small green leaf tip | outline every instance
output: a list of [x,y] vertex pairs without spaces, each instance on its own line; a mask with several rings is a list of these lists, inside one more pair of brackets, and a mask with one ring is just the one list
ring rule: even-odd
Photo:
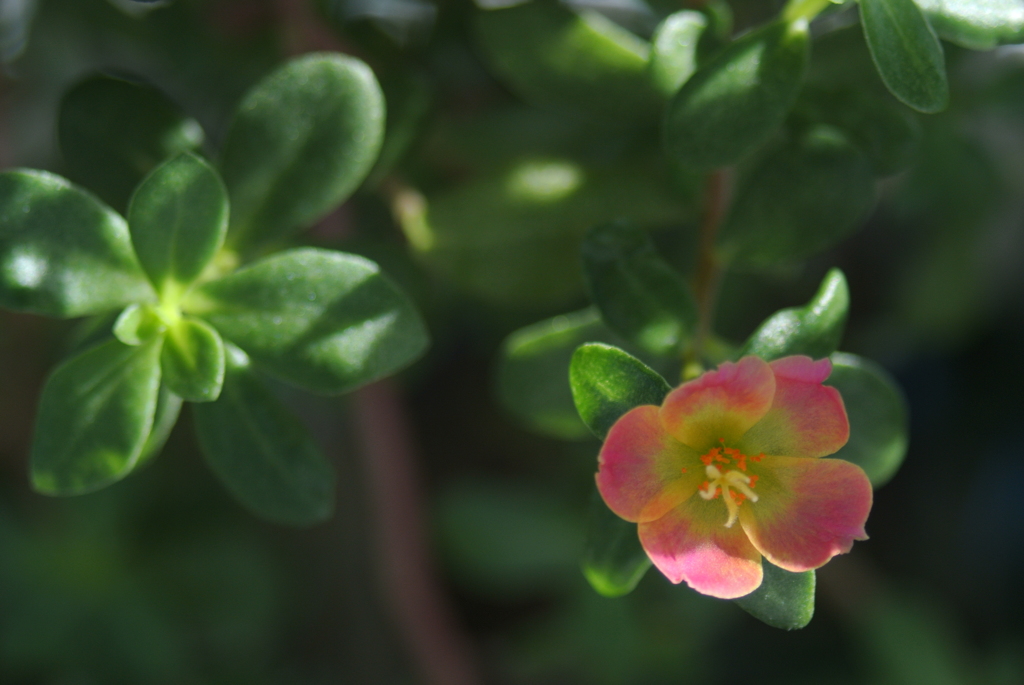
[[817,359],[829,356],[837,349],[842,338],[848,314],[850,295],[845,277],[841,270],[834,268],[827,273],[814,297],[804,307],[781,310],[764,321],[751,336],[741,352],[741,356],[752,354],[769,361],[791,355],[804,355]]

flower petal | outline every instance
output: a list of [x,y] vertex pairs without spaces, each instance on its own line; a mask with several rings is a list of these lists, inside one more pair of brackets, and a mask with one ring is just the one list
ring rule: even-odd
[[696,492],[704,477],[697,454],[671,437],[662,427],[659,417],[659,408],[650,404],[631,409],[612,426],[598,456],[599,470],[596,476],[597,487],[609,508],[622,518],[634,522],[655,520]]
[[708,372],[696,379],[683,384],[666,397],[661,410],[661,420],[667,431],[678,440],[702,453],[716,445],[721,438],[729,442],[737,441],[769,411],[775,391],[775,377],[769,365],[758,357],[748,356],[736,363],[726,362],[720,365],[717,370]]
[[684,581],[692,588],[700,593],[724,599],[732,599],[746,595],[755,590],[762,582],[761,555],[750,542],[739,524],[726,529],[727,509],[719,499],[706,501],[698,497],[692,497],[658,520],[639,524],[639,536],[643,546],[654,565],[673,583]]
[[813,361],[807,356],[790,356],[772,362],[770,367],[775,377],[775,394],[771,409],[743,437],[739,448],[746,453],[760,453],[798,457],[819,457],[836,453],[849,439],[849,423],[841,396],[836,389],[820,384],[831,374],[831,362],[827,359]]
[[754,546],[772,563],[789,571],[800,572],[820,567],[835,555],[849,551],[854,540],[868,539],[864,527],[872,502],[872,490],[868,478],[860,467],[840,459],[815,459],[780,457],[767,457],[757,466],[761,475],[755,488],[760,500],[745,503],[740,507],[739,520]]

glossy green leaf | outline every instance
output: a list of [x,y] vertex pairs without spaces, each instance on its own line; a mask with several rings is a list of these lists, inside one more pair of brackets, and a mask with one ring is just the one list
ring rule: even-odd
[[312,441],[305,428],[274,396],[254,374],[245,353],[228,345],[226,350],[227,368],[222,391],[218,401],[193,404],[193,414],[200,445],[210,467],[233,496],[253,514],[274,522],[293,525],[308,525],[327,519],[333,510],[334,476],[332,467]]
[[691,10],[683,10],[674,13],[665,18],[657,28],[651,40],[651,51],[648,66],[649,75],[658,91],[669,97],[675,94],[697,69],[697,55],[698,45],[708,24],[708,19],[704,14]]
[[806,258],[835,244],[860,225],[875,203],[875,180],[868,160],[834,128],[822,126],[812,130],[794,144],[786,146],[763,159],[739,185],[734,206],[719,235],[718,246],[723,257],[735,264],[763,267]]
[[501,405],[533,431],[544,435],[571,440],[589,438],[592,434],[580,418],[573,401],[568,374],[569,365],[576,348],[586,342],[609,341],[613,337],[593,308],[554,317],[523,328],[510,335],[502,346],[496,374],[496,392]]
[[833,366],[832,373],[826,383],[837,388],[843,398],[850,424],[850,438],[846,445],[832,456],[852,462],[863,468],[875,488],[887,483],[899,468],[906,454],[908,442],[908,410],[906,401],[897,384],[883,368],[868,359],[847,353],[836,353],[831,356]]
[[814,612],[816,577],[814,570],[798,573],[790,572],[775,566],[762,559],[763,577],[762,584],[753,593],[733,601],[739,606],[756,618],[773,627],[788,630],[800,629],[808,625]]
[[480,48],[490,68],[525,99],[533,103],[615,120],[639,121],[655,121],[662,102],[645,74],[650,48],[648,43],[595,11],[585,10],[577,12],[554,0],[535,0],[515,6],[478,12],[477,29]]
[[58,118],[58,133],[60,145],[70,178],[95,192],[108,203],[120,211],[125,211],[132,192],[145,175],[164,160],[180,152],[197,148],[203,142],[204,132],[195,119],[187,116],[159,90],[150,86],[98,74],[73,86],[62,98]]
[[913,108],[926,113],[938,112],[948,105],[949,93],[943,51],[940,43],[921,10],[914,0],[860,0],[861,20],[865,38],[876,66],[885,84],[898,99]]
[[585,237],[582,247],[584,271],[591,297],[607,325],[626,339],[653,353],[669,353],[684,344],[696,326],[697,310],[694,298],[685,280],[660,257],[647,234],[634,226],[621,222],[596,226]]
[[756,355],[768,361],[791,355],[806,355],[816,359],[827,357],[838,348],[845,328],[849,306],[849,289],[844,275],[839,269],[834,268],[827,273],[815,295],[805,307],[782,309],[765,320],[749,338],[740,355]]
[[399,208],[404,233],[427,267],[479,299],[504,306],[562,306],[577,301],[584,288],[578,249],[586,230],[613,217],[631,220],[643,226],[677,222],[693,212],[676,198],[667,179],[648,165],[622,166],[614,170],[590,169],[571,159],[530,157],[496,173],[485,174],[455,189],[429,197],[427,204],[417,195],[402,201]]
[[671,389],[666,380],[638,359],[614,346],[598,343],[592,343],[580,346],[573,355],[569,370],[570,385],[577,410],[584,422],[597,437],[603,440],[610,428],[623,414],[640,405],[659,405]]
[[791,23],[775,22],[740,37],[718,53],[686,82],[669,104],[664,123],[664,140],[668,157],[684,167],[699,170],[708,170],[734,164],[767,140],[781,124],[800,90],[809,55],[809,40],[806,21]]
[[132,197],[127,217],[133,245],[140,264],[162,296],[174,298],[197,278],[223,243],[228,221],[228,206],[227,193],[216,171],[201,158],[191,153],[182,153],[159,166],[145,178]]
[[185,309],[206,319],[227,339],[244,349],[259,365],[290,382],[310,390],[327,393],[341,393],[393,373],[415,360],[424,350],[429,340],[424,325],[410,300],[371,261],[355,255],[319,249],[308,248],[285,251],[263,259],[218,280],[205,283],[191,293],[185,303]]
[[360,60],[338,54],[318,53],[295,58],[262,80],[242,100],[227,134],[220,168],[230,196],[231,214],[228,242],[233,246],[248,246],[279,240],[323,217],[353,193],[372,168],[382,144],[385,114],[383,95],[372,71]]
[[224,345],[218,333],[202,320],[184,318],[167,328],[161,358],[163,381],[172,392],[186,400],[194,402],[206,402],[216,400],[220,394],[225,372],[225,358]]
[[97,490],[122,478],[134,468],[151,433],[160,383],[159,355],[161,346],[159,338],[138,346],[127,346],[116,340],[110,340],[74,357],[57,367],[44,386],[37,417],[31,455],[31,477],[34,488],[40,492],[53,495],[75,495]]
[[76,317],[122,307],[132,302],[153,300],[153,292],[134,256],[127,227],[122,217],[91,195],[58,176],[36,170],[17,170],[0,173],[0,305],[15,310],[60,317]]
[[640,543],[636,525],[619,517],[608,508],[595,488],[592,494],[588,514],[586,545],[581,565],[583,574],[596,592],[607,597],[618,597],[630,593],[636,586],[651,566],[651,562]]
[[182,398],[171,392],[165,384],[161,383],[156,406],[152,427],[137,463],[136,468],[152,460],[161,452],[178,420],[183,402]]
[[1024,0],[915,0],[926,16],[930,25],[941,38],[970,49],[988,50],[1005,43],[1019,43],[1024,37]]

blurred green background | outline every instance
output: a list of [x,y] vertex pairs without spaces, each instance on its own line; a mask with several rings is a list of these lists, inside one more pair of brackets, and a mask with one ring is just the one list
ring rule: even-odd
[[[650,225],[659,247],[683,272],[691,270],[696,201],[693,180],[675,175],[656,155],[657,129],[642,117],[574,111],[503,76],[469,1],[381,0],[179,0],[168,4],[115,0],[0,0],[0,167],[25,166],[69,173],[57,144],[56,117],[62,93],[95,70],[134,74],[159,87],[204,127],[208,154],[216,154],[227,117],[243,91],[290,53],[337,48],[369,61],[389,97],[389,137],[381,165],[360,194],[299,240],[368,255],[408,289],[425,313],[435,343],[427,356],[393,382],[401,408],[385,429],[410,432],[414,461],[403,474],[419,488],[412,515],[420,516],[440,593],[464,638],[477,682],[502,684],[839,683],[1015,685],[1024,682],[1024,90],[1024,52],[1013,45],[977,53],[945,44],[953,95],[949,111],[917,119],[922,132],[910,169],[880,182],[880,200],[866,225],[838,247],[792,269],[729,274],[723,289],[717,330],[740,341],[772,311],[806,302],[830,265],[845,270],[853,298],[844,349],[876,359],[898,378],[911,405],[911,448],[902,470],[877,492],[866,541],[819,571],[817,614],[808,628],[791,634],[764,626],[732,604],[698,596],[651,573],[624,599],[601,598],[577,569],[598,442],[553,440],[528,433],[494,398],[494,367],[503,338],[523,325],[586,306],[576,252],[581,231],[610,214],[627,214]],[[26,472],[34,408],[46,372],[64,355],[75,324],[0,311],[0,682],[7,684],[212,683],[430,683],[407,629],[409,607],[383,570],[381,512],[393,505],[368,467],[362,394],[328,400],[273,386],[309,426],[339,471],[336,515],[326,524],[296,531],[258,521],[234,503],[201,462],[187,410],[160,457],[141,472],[101,493],[53,500],[30,492]],[[811,83],[842,79],[863,89],[878,88],[856,27],[835,26],[815,39]],[[591,194],[574,204],[510,200],[498,191],[510,177],[528,185],[539,169],[545,193],[583,174]],[[422,235],[392,217],[416,210],[417,191],[431,199],[430,249],[423,255]],[[741,0],[731,3],[738,29],[767,20],[783,3]],[[620,24],[646,38],[654,24],[642,7],[618,2]],[[665,0],[651,5],[661,14],[679,7]]]

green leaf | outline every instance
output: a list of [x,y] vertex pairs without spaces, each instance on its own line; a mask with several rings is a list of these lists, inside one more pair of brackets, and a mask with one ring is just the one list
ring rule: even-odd
[[697,69],[697,49],[703,34],[708,25],[708,19],[704,14],[691,10],[683,10],[674,13],[665,18],[657,28],[652,38],[650,59],[648,65],[648,73],[656,88],[667,97],[674,95]]
[[569,370],[569,379],[576,408],[584,422],[598,438],[603,440],[611,427],[620,417],[635,407],[643,405],[659,405],[671,389],[666,380],[642,362],[619,348],[601,343],[593,343],[580,346],[573,355]]
[[132,192],[144,176],[165,159],[179,152],[196,148],[203,142],[204,132],[195,119],[188,117],[160,91],[150,86],[102,75],[90,77],[71,88],[61,100],[58,118],[58,138],[70,178],[94,191],[109,204],[121,211],[125,210]]
[[753,593],[733,601],[740,607],[756,618],[773,627],[788,630],[800,629],[808,625],[814,613],[814,607],[816,576],[814,571],[795,573],[784,570],[771,564],[763,558],[762,565],[764,575],[762,583]]
[[591,296],[607,325],[626,339],[655,354],[665,354],[681,348],[696,326],[697,312],[695,300],[684,279],[661,258],[645,232],[629,224],[617,222],[594,227],[585,237],[582,247],[584,272]]
[[849,461],[863,468],[875,488],[887,483],[899,468],[906,454],[908,442],[908,412],[906,400],[895,381],[883,368],[868,359],[847,353],[836,353],[831,356],[833,366],[832,373],[825,383],[836,388],[843,398],[850,424],[850,438],[846,445],[831,457]]
[[624,165],[611,170],[587,168],[572,159],[529,157],[497,172],[483,175],[452,190],[432,196],[426,204],[419,195],[411,194],[397,206],[407,238],[429,268],[477,298],[503,306],[565,306],[579,299],[583,285],[578,248],[586,231],[611,217],[627,219],[644,226],[679,222],[691,213],[679,200],[665,177],[649,165]]
[[316,392],[341,393],[398,371],[421,355],[428,343],[427,331],[411,302],[371,261],[355,255],[319,249],[305,248],[286,251],[263,259],[218,280],[206,283],[191,292],[184,303],[185,309],[206,319],[227,339],[244,349],[258,364],[287,381]]
[[128,222],[133,245],[140,264],[161,296],[176,299],[182,290],[197,278],[223,243],[228,221],[228,203],[226,191],[216,171],[201,158],[191,153],[182,153],[159,166],[145,178],[132,197],[128,213]]
[[292,525],[308,525],[327,519],[333,510],[334,484],[333,469],[310,438],[305,428],[273,395],[253,373],[246,355],[233,346],[226,346],[227,369],[221,394],[217,401],[193,404],[193,413],[200,445],[210,467],[233,496],[253,514],[274,522]]
[[248,247],[282,239],[323,217],[351,195],[371,170],[382,144],[385,114],[383,95],[371,69],[360,60],[338,54],[320,53],[296,58],[263,79],[242,100],[226,136],[221,167],[223,178],[230,195],[231,219],[228,243],[233,247]]
[[591,497],[588,518],[586,544],[581,566],[584,575],[596,592],[607,597],[618,597],[630,593],[636,586],[651,566],[651,562],[640,543],[636,525],[619,517],[608,508],[595,487]]
[[167,326],[151,306],[136,303],[128,306],[116,319],[113,324],[112,331],[115,337],[126,345],[138,345],[163,333]]
[[501,405],[534,432],[562,439],[575,440],[591,437],[591,432],[581,420],[575,408],[569,383],[568,370],[574,351],[585,342],[610,341],[613,337],[593,308],[554,317],[523,328],[510,335],[503,343],[496,375],[496,392]]
[[825,123],[841,128],[851,141],[866,157],[876,176],[888,176],[908,168],[917,157],[923,132],[917,114],[900,104],[887,94],[883,97],[878,97],[863,89],[850,87],[842,90],[805,88],[797,107],[808,121]]
[[488,64],[494,72],[527,101],[543,106],[566,109],[589,116],[616,121],[656,121],[661,101],[645,74],[650,47],[645,41],[593,10],[574,11],[554,0],[534,0],[516,6],[478,12],[476,25],[480,48]]
[[868,160],[833,127],[819,126],[809,132],[793,145],[786,146],[765,158],[740,184],[734,206],[719,235],[718,246],[723,257],[733,263],[757,267],[771,267],[781,262],[803,259],[830,247],[845,237],[865,219],[875,202],[875,180]]
[[161,346],[158,338],[140,346],[127,346],[116,340],[111,340],[74,357],[57,367],[44,386],[37,417],[31,455],[31,475],[34,488],[39,492],[52,495],[76,495],[100,489],[124,477],[134,468],[151,433],[160,382],[159,354]]
[[216,400],[221,391],[225,372],[225,355],[223,342],[217,332],[202,320],[183,318],[174,325],[168,327],[161,356],[163,380],[171,391],[185,400],[196,402],[206,402]]
[[1024,37],[1024,0],[916,0],[916,4],[922,9],[930,25],[941,38],[970,49],[979,50],[988,50],[1005,43],[1019,43]]
[[163,448],[173,428],[177,422],[183,402],[181,398],[170,391],[165,384],[161,383],[156,406],[152,428],[136,465],[136,469],[155,458]]
[[943,110],[948,104],[949,92],[942,46],[915,0],[860,0],[861,20],[865,38],[878,71],[889,90],[900,100],[912,108],[925,113],[933,113]]
[[708,170],[734,164],[765,142],[781,124],[800,90],[809,57],[809,41],[806,20],[791,23],[775,22],[742,36],[721,51],[687,80],[668,106],[663,130],[666,152],[670,158],[687,169]]
[[849,306],[849,290],[844,274],[836,267],[827,273],[815,295],[806,306],[781,310],[765,320],[749,338],[740,355],[756,355],[768,361],[791,355],[806,355],[816,359],[827,357],[835,351],[839,345],[845,328]]
[[76,317],[121,307],[133,302],[153,300],[153,293],[134,256],[127,227],[122,217],[90,195],[59,176],[36,170],[16,170],[0,173],[0,305],[15,310],[60,317]]

